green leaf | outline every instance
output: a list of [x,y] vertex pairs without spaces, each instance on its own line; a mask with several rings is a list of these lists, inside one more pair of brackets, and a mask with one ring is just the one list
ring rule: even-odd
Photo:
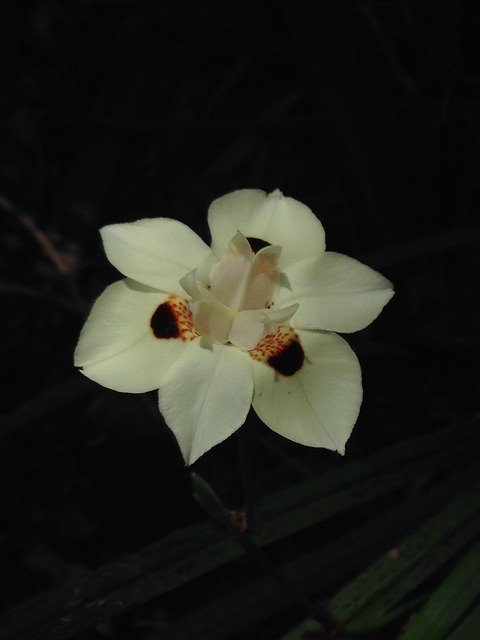
[[447,640],[467,640],[475,638],[478,636],[480,628],[480,603],[470,612],[459,626],[448,636]]
[[[60,586],[27,601],[5,615],[0,624],[2,640],[31,640],[39,638],[68,638],[94,626],[100,620],[127,610],[136,604],[148,601],[243,555],[244,550],[235,540],[207,521],[175,532],[147,548],[93,572],[78,583]],[[438,471],[450,471],[452,454],[457,465],[467,466],[477,448],[478,430],[475,424],[464,424],[411,439],[356,463],[340,462],[336,469],[263,499],[258,505],[256,524],[252,536],[257,546],[264,546],[380,496],[388,495],[397,489],[418,486],[429,481]]]
[[300,624],[285,634],[281,636],[280,640],[303,640],[305,634],[309,632],[312,633],[318,632],[318,633],[322,632],[322,628],[320,624],[316,621],[312,619],[306,619]]
[[[348,623],[348,630],[352,633],[363,633],[383,627],[394,620],[404,615],[406,611],[411,610],[413,606],[411,601],[401,604],[402,599],[409,595],[451,558],[474,539],[480,532],[480,515],[468,522],[457,522],[457,530],[450,532],[449,522],[444,522],[451,512],[447,510],[443,512],[444,518],[434,518],[431,526],[438,526],[442,528],[443,534],[441,539],[437,544],[425,545],[423,556],[413,563],[401,578],[396,581],[359,614]],[[402,544],[397,553],[406,553]]]
[[[375,549],[388,550],[387,541],[401,536],[438,511],[463,488],[462,478],[455,477],[421,491],[417,491],[405,501],[393,502],[387,511],[369,521],[342,533],[337,537],[306,553],[300,555],[278,568],[312,598],[317,593],[326,594],[336,585],[370,563],[375,556]],[[231,584],[228,590],[197,609],[189,610],[173,626],[179,640],[201,637],[217,640],[227,636],[234,619],[237,634],[246,633],[262,620],[280,613],[291,603],[269,577],[255,579],[240,589]],[[478,473],[476,466],[472,470],[472,476],[476,477]]]
[[[394,589],[391,599],[393,605],[406,593],[417,586],[418,582],[424,579],[428,562],[424,566],[425,570],[419,571],[416,567],[428,554],[433,553],[437,544],[453,535],[463,527],[478,509],[478,483],[471,487],[439,513],[427,522],[390,554],[386,554],[351,582],[334,597],[331,603],[331,610],[334,616],[347,623],[353,623],[346,626],[349,631],[357,631],[378,627],[382,620],[382,615],[389,603],[388,598],[382,595],[400,578],[404,578]],[[355,624],[353,619],[373,603],[360,619],[360,624]],[[450,543],[454,552],[456,544]],[[380,596],[380,605],[375,603]]]
[[[480,593],[480,543],[477,543],[469,550],[427,602],[418,615],[411,620],[406,629],[401,635],[399,640],[443,640],[459,621]],[[463,636],[464,639],[478,637],[478,626],[474,636]]]

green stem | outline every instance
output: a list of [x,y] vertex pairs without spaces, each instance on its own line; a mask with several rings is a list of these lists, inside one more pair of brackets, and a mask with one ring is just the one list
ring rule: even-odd
[[283,589],[287,592],[291,600],[295,602],[307,613],[315,618],[325,629],[329,634],[335,627],[334,621],[328,612],[312,600],[293,582],[286,577],[276,566],[267,554],[255,544],[248,534],[251,527],[253,516],[253,484],[252,479],[254,470],[252,453],[251,438],[245,424],[238,432],[238,441],[240,468],[242,477],[245,517],[247,525],[247,532],[242,534],[234,534],[236,539],[243,547],[249,556]]

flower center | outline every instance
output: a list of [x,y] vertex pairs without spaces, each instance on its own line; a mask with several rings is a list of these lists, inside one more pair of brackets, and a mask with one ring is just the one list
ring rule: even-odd
[[281,247],[271,245],[263,246],[255,254],[247,239],[238,231],[218,260],[212,257],[196,269],[187,274],[179,283],[191,297],[190,308],[197,333],[223,343],[230,343],[243,350],[251,350],[263,337],[272,332],[280,325],[288,322],[298,308],[298,303],[283,309],[275,308],[275,297],[279,287],[279,277],[278,262],[281,252]]

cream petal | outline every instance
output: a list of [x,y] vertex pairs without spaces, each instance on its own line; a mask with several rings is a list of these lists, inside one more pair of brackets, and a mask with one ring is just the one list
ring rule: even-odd
[[391,282],[374,270],[352,258],[333,252],[326,252],[319,261],[307,260],[285,269],[289,287],[280,290],[276,302],[279,306],[295,303],[300,304],[292,323],[295,328],[335,331],[348,333],[360,330],[369,325],[378,315],[394,294]]
[[135,222],[109,225],[100,230],[107,258],[125,276],[149,286],[167,292],[183,296],[183,290],[179,282],[186,274],[208,258],[211,254],[211,249],[189,227],[178,221],[166,218],[141,219]]
[[292,198],[283,196],[281,192],[277,190],[269,194],[259,190],[246,189],[236,191],[219,198],[212,203],[209,209],[208,220],[212,237],[212,249],[219,255],[238,229],[247,238],[253,237],[281,247],[282,251],[279,263],[280,269],[311,256],[319,257],[325,249],[325,235],[321,223],[307,206]]
[[145,336],[124,351],[105,360],[82,367],[81,374],[103,386],[116,391],[132,393],[142,393],[159,388],[163,376],[169,368],[191,344],[174,339],[170,340],[153,341],[150,336]]
[[192,312],[195,329],[200,335],[217,341],[221,343],[227,342],[234,315],[231,309],[223,304],[215,300],[201,300],[197,302],[191,303],[190,307]]
[[75,366],[83,366],[104,360],[125,350],[150,332],[149,323],[154,310],[167,299],[168,295],[127,279],[123,279],[108,286],[96,300],[83,327],[75,350],[74,359]]
[[240,351],[232,346],[225,346],[202,339],[191,343],[182,357],[169,369],[162,382],[159,392],[159,407],[168,425],[175,435],[186,463],[191,464],[211,448],[228,437],[242,425],[249,411],[253,390],[252,362],[248,354]]
[[228,245],[232,237],[240,230],[245,237],[254,237],[250,231],[255,228],[255,219],[266,197],[266,193],[258,189],[241,189],[217,198],[211,204],[208,211],[208,222],[212,238],[212,248],[219,257]]
[[97,299],[81,332],[74,356],[74,362],[84,375],[102,385],[115,390],[136,393],[158,388],[162,375],[185,346],[180,339],[160,339],[155,337],[150,323],[155,312],[169,297],[165,294],[130,280],[121,280],[110,285]]
[[255,391],[253,401],[253,408],[264,423],[274,431],[295,442],[309,446],[325,448],[343,453],[359,412],[362,396],[361,373],[357,358],[345,340],[333,333],[297,331],[305,356],[304,364],[295,374],[286,376],[279,373],[267,363],[254,360],[254,379]]

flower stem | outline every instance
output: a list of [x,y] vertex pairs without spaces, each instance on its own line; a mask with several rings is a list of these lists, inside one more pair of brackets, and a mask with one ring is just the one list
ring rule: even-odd
[[287,593],[291,600],[295,602],[306,612],[317,620],[325,629],[328,634],[335,629],[335,621],[327,611],[312,600],[293,582],[282,573],[266,553],[258,547],[250,537],[248,532],[251,528],[253,517],[253,474],[254,470],[251,441],[251,436],[245,424],[237,433],[240,467],[242,478],[246,531],[239,534],[234,528],[230,528],[236,539],[254,561]]

